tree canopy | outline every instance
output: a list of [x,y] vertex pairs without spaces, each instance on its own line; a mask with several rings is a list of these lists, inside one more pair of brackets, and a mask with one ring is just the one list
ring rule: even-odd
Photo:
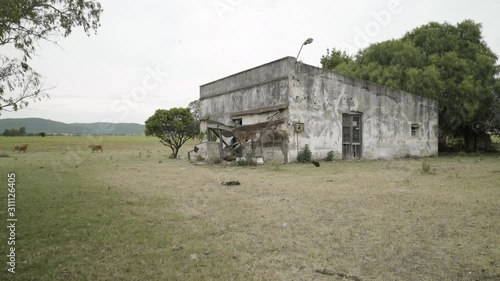
[[177,158],[179,150],[186,141],[197,136],[199,132],[198,124],[193,117],[189,108],[172,108],[168,110],[160,109],[156,110],[155,114],[148,119],[145,123],[146,128],[145,132],[146,136],[155,136],[159,138],[161,143],[172,150],[172,157]]
[[488,133],[500,133],[500,87],[498,58],[487,45],[482,36],[482,25],[471,20],[465,20],[455,25],[432,22],[417,28],[407,33],[401,38],[373,44],[352,56],[335,48],[328,51],[321,59],[322,68],[399,89],[425,97],[435,99],[439,102],[440,144],[450,135],[464,138],[466,148],[473,146],[474,137]]
[[190,102],[188,106],[191,111],[192,114],[194,119],[197,121],[199,121],[200,117],[200,100],[195,100],[191,102]]
[[39,45],[40,40],[56,43],[55,38],[69,36],[75,27],[81,27],[89,36],[91,31],[96,31],[100,25],[100,16],[103,11],[99,2],[92,0],[2,0],[0,7],[0,47],[10,46],[22,53],[21,59],[11,58],[0,54],[0,115],[2,110],[17,110],[28,105],[28,100],[39,100],[48,96],[43,86],[42,76],[29,66],[29,61]]

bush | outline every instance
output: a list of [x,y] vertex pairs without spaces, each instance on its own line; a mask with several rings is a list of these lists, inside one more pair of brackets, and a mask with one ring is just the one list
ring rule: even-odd
[[246,160],[242,159],[238,161],[235,163],[239,166],[256,166],[256,162],[255,164],[250,158],[250,160]]
[[269,162],[269,164],[273,166],[273,170],[276,171],[280,171],[280,169],[281,163],[277,161],[273,161],[275,160]]
[[447,138],[446,143],[450,150],[454,152],[464,151],[464,139],[461,137],[451,137],[451,136]]
[[254,166],[257,164],[252,160],[256,157],[256,153],[255,150],[249,150],[246,154],[244,159],[239,160],[237,163],[240,166],[245,166],[249,165]]
[[312,154],[307,144],[306,144],[303,150],[299,152],[297,157],[297,161],[301,163],[310,163],[312,160]]
[[435,168],[432,168],[430,164],[426,161],[423,161],[422,166],[422,168],[421,173],[424,174],[435,174],[436,172]]
[[327,154],[327,156],[322,160],[327,161],[333,161],[334,159],[334,153],[333,151],[329,151]]
[[245,157],[247,161],[251,161],[253,157],[254,158],[256,157],[256,153],[255,150],[251,149],[253,150],[249,150],[246,154]]

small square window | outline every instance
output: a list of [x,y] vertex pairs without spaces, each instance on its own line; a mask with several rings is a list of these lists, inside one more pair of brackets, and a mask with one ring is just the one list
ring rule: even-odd
[[420,126],[419,124],[411,124],[411,136],[413,137],[417,137],[419,136]]
[[242,118],[239,118],[231,120],[234,122],[235,126],[241,126],[242,124]]

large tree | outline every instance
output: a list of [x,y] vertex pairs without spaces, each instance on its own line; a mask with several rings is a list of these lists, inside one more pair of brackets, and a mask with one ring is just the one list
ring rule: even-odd
[[43,85],[42,76],[29,66],[29,61],[39,45],[40,41],[56,42],[55,38],[69,36],[75,27],[81,27],[89,36],[91,31],[96,31],[99,26],[100,17],[102,10],[100,3],[94,0],[1,0],[0,9],[0,48],[9,46],[20,52],[21,56],[17,58],[10,58],[0,53],[0,115],[3,110],[17,110],[28,105],[30,100],[39,100],[48,96]]
[[410,31],[402,38],[374,44],[352,56],[335,49],[330,50],[320,59],[323,68],[347,75],[363,79],[437,100],[439,104],[440,146],[444,145],[447,136],[452,135],[464,138],[466,150],[475,150],[478,138],[489,138],[488,132],[498,133],[500,129],[500,83],[498,78],[499,70],[496,56],[482,38],[481,25],[471,20],[466,20],[456,25],[433,22]]
[[198,125],[191,113],[189,108],[172,108],[167,110],[158,109],[153,116],[150,117],[145,123],[145,134],[148,136],[155,136],[159,138],[161,143],[171,149],[173,158],[177,158],[179,150],[186,141],[197,136],[199,131]]

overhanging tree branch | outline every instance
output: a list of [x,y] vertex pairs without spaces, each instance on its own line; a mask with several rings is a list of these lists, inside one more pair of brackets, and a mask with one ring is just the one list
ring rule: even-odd
[[0,7],[0,47],[10,45],[24,54],[21,61],[8,59],[4,56],[0,56],[1,63],[0,72],[0,112],[9,108],[15,111],[28,105],[28,100],[40,100],[48,97],[40,75],[28,66],[28,61],[36,51],[40,40],[47,41],[57,45],[57,42],[51,38],[58,36],[69,36],[74,27],[82,27],[87,35],[91,29],[96,31],[100,24],[100,16],[103,11],[99,2],[95,0],[2,0]]

